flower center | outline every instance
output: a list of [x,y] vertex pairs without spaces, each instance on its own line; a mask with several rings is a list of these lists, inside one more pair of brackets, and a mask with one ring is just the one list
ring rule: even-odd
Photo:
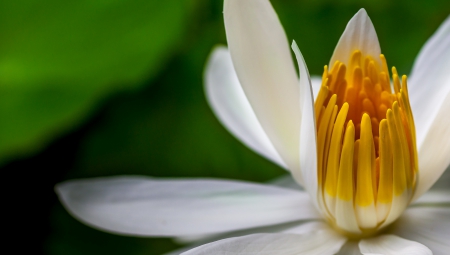
[[320,194],[319,203],[324,214],[333,226],[349,236],[357,238],[374,234],[397,219],[409,203],[415,190],[418,171],[418,162],[414,122],[409,101],[406,75],[400,79],[394,66],[392,70],[393,90],[385,57],[381,54],[378,60],[371,56],[363,56],[360,50],[355,50],[348,60],[348,66],[337,60],[330,71],[325,65],[320,91],[315,102],[318,152],[318,177]]

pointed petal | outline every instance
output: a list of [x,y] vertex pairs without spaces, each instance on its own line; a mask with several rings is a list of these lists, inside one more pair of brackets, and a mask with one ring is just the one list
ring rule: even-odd
[[[436,118],[429,130],[418,152],[419,160],[419,169],[417,186],[413,200],[415,200],[428,190],[439,178],[450,164],[450,119],[448,115],[450,111],[450,93],[448,93],[445,100],[436,116]],[[450,88],[450,81],[448,85]]]
[[448,115],[450,108],[450,66],[450,15],[433,36],[427,42],[422,49],[417,58],[409,81],[409,87],[410,99],[416,127],[417,142],[419,157],[419,174],[418,187],[414,199],[416,199],[433,185],[433,184],[450,164],[450,121]]
[[244,91],[261,125],[277,151],[290,170],[299,168],[299,138],[300,114],[298,81],[285,33],[272,6],[268,0],[224,0],[224,18],[228,44],[237,75]]
[[441,207],[414,207],[407,209],[404,213],[392,227],[389,232],[398,236],[419,242],[431,249],[434,255],[447,255],[450,249],[450,206],[443,206]]
[[364,239],[360,241],[359,246],[362,254],[372,254],[395,255],[399,254],[420,255],[433,255],[430,249],[420,243],[404,239],[394,235],[383,235],[368,239]]
[[314,204],[318,209],[318,188],[317,165],[317,145],[316,136],[317,138],[315,123],[314,102],[309,74],[305,61],[295,41],[294,40],[291,46],[296,56],[300,75],[300,99],[301,115],[300,138],[300,170],[292,170],[292,173],[295,179],[301,182],[312,198]]
[[86,224],[105,231],[121,234],[143,236],[172,236],[208,234],[282,223],[292,221],[319,217],[310,202],[307,193],[272,186],[233,181],[206,179],[156,179],[144,177],[110,177],[70,181],[58,184],[55,189],[61,201],[69,212],[75,217]]
[[224,126],[236,137],[251,149],[268,159],[286,169],[286,166],[280,157],[258,121],[255,114],[242,89],[233,66],[230,55],[226,47],[216,47],[209,58],[205,72],[205,85],[206,95],[209,103],[214,112]]
[[381,62],[378,57],[381,53],[379,42],[375,29],[365,9],[360,9],[352,18],[349,22],[336,47],[330,62],[329,67],[331,68],[335,61],[338,60],[347,65],[352,53],[356,50],[361,50],[363,58],[368,55],[374,57],[375,61],[379,61],[381,66]]
[[256,234],[245,236],[225,239],[204,245],[183,253],[183,255],[204,255],[208,254],[223,255],[229,254],[238,255],[281,255],[302,254],[306,255],[315,254],[328,255],[335,254],[345,242],[346,238],[339,235],[332,231],[317,231],[315,232],[301,235],[284,233],[270,234]]
[[[436,118],[437,113],[441,107],[446,97],[450,92],[450,73],[447,71],[450,70],[450,15],[435,33],[425,44],[416,58],[411,74],[408,80],[411,107],[414,115],[418,147],[420,148],[433,122]],[[448,137],[444,137],[447,143],[450,141]]]

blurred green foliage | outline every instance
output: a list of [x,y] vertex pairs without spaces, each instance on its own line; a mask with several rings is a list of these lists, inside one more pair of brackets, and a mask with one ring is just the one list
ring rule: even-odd
[[104,97],[119,90],[130,89],[142,85],[144,80],[152,78],[164,66],[185,33],[188,16],[192,7],[189,1],[176,0],[154,1],[128,1],[124,0],[106,1],[30,1],[1,1],[0,6],[0,120],[0,162],[35,151],[43,147],[53,138],[80,123]]
[[[205,62],[212,47],[217,44],[227,44],[222,17],[222,0],[169,0],[127,1],[123,0],[73,1],[30,1],[1,1],[0,7],[0,163],[35,152],[70,130],[75,130],[85,123],[90,123],[87,133],[83,136],[74,169],[60,169],[67,172],[66,179],[125,174],[139,174],[155,176],[189,177],[206,176],[263,182],[283,174],[283,170],[255,154],[231,136],[218,122],[205,101],[203,87],[203,71]],[[412,1],[402,0],[395,1],[381,0],[362,1],[350,0],[337,1],[325,0],[308,1],[292,0],[272,0],[273,4],[286,31],[289,40],[295,39],[301,49],[311,74],[320,75],[349,19],[361,8],[366,8],[376,28],[383,52],[387,56],[388,64],[397,66],[400,73],[408,73],[419,50],[450,12],[449,0]],[[180,246],[167,239],[152,239],[116,236],[91,229],[74,219],[57,203],[50,216],[52,232],[45,244],[47,254],[162,254]]]

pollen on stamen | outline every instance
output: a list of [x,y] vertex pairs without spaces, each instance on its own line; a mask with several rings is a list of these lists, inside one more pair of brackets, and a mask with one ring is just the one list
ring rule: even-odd
[[391,223],[398,217],[408,204],[414,192],[418,171],[418,164],[414,122],[409,100],[406,76],[399,77],[397,70],[393,66],[391,75],[384,55],[376,56],[363,55],[365,53],[356,49],[347,60],[335,62],[331,68],[325,66],[322,78],[322,85],[315,102],[318,157],[318,179],[320,190],[320,206],[327,219],[340,231],[354,237],[370,236]]

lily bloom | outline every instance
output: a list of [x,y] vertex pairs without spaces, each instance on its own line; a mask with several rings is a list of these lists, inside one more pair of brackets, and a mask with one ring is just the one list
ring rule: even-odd
[[450,247],[450,186],[444,183],[442,188],[427,192],[444,172],[450,161],[450,17],[445,22],[423,47],[414,65],[410,78],[398,74],[395,68],[389,70],[386,58],[381,52],[375,29],[365,10],[361,9],[349,22],[321,78],[310,78],[305,62],[296,44],[292,43],[299,69],[298,78],[284,31],[269,0],[225,0],[224,15],[229,49],[220,46],[214,50],[207,65],[205,79],[208,100],[221,122],[248,147],[289,171],[304,190],[236,181],[207,179],[166,179],[142,177],[117,177],[70,181],[57,185],[56,190],[62,203],[73,216],[92,227],[124,235],[177,237],[207,235],[249,229],[246,233],[202,245],[182,254],[448,254]]

